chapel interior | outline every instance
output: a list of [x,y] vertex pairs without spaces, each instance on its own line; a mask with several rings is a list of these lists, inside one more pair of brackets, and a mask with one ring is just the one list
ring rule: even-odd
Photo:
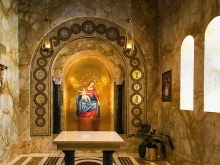
[[[90,80],[94,80],[94,87],[98,93],[100,109],[100,119],[98,125],[98,131],[115,131],[125,139],[125,150],[129,154],[136,154],[138,142],[135,138],[126,139],[128,135],[136,133],[142,124],[149,124],[159,132],[170,136],[174,146],[174,150],[167,147],[166,161],[173,165],[220,165],[220,159],[220,66],[220,0],[9,0],[1,0],[0,7],[0,112],[0,164],[6,164],[18,155],[36,153],[50,153],[54,151],[53,138],[62,131],[78,131],[80,123],[76,114],[77,109],[76,104],[77,95]],[[127,34],[134,37],[134,53],[128,53],[124,47]],[[51,50],[45,49],[44,43],[48,39],[52,44]],[[131,18],[133,29],[129,29],[128,18]]]

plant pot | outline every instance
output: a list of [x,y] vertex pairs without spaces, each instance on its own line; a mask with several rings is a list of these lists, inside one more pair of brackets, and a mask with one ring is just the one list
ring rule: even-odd
[[146,155],[145,156],[146,160],[151,161],[156,161],[157,159],[158,152],[158,148],[150,148],[146,147]]

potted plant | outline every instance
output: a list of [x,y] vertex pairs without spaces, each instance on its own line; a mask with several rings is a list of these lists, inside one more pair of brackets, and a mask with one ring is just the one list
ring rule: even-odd
[[168,135],[156,133],[156,130],[152,129],[151,126],[151,125],[146,124],[142,124],[141,127],[142,128],[135,133],[137,134],[132,134],[127,137],[128,138],[132,137],[136,135],[140,135],[143,136],[143,140],[140,144],[138,149],[138,153],[141,158],[145,158],[144,157],[148,160],[152,161],[156,161],[157,160],[158,148],[157,144],[161,144],[161,150],[165,157],[166,155],[165,145],[164,142],[162,140],[163,137],[165,137],[168,139],[169,147],[170,145],[171,149],[174,149],[173,144],[170,137]]

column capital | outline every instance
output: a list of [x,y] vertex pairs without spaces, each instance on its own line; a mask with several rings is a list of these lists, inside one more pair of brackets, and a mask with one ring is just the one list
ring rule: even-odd
[[122,85],[125,79],[123,78],[125,77],[116,77],[114,80],[117,86],[118,85]]
[[52,79],[56,85],[61,85],[62,79],[61,77],[53,77]]

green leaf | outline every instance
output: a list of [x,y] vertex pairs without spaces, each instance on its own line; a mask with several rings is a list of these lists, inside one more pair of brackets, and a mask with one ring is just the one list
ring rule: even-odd
[[151,129],[151,125],[146,124],[142,124],[141,127],[142,128],[147,128]]
[[170,137],[167,135],[170,147],[171,147],[173,151],[174,147]]
[[147,128],[143,128],[137,131],[137,135],[138,134],[146,135],[150,130],[148,127]]
[[162,146],[161,147],[162,152],[166,158],[166,152],[164,143],[161,143]]
[[146,153],[146,146],[144,142],[143,142],[139,145],[138,152],[139,156],[142,158],[144,158]]
[[164,143],[160,140],[158,139],[153,139],[154,142],[159,143]]
[[165,134],[161,134],[167,137],[168,139],[169,145],[173,151],[174,147],[174,146],[170,137],[171,136],[169,136]]

